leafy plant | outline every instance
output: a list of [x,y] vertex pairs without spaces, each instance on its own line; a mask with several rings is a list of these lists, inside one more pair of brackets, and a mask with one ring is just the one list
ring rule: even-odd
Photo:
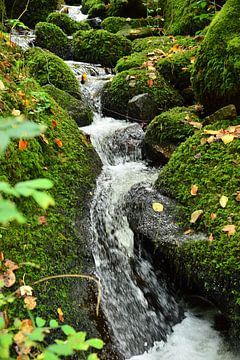
[[23,30],[29,30],[29,29],[23,22],[18,19],[7,19],[5,23],[7,27],[8,25],[9,27]]
[[193,5],[193,9],[194,7],[197,11],[200,13],[193,18],[201,21],[206,20],[212,21],[211,20],[212,18],[215,14],[217,10],[217,5],[215,1],[203,0],[197,0]]

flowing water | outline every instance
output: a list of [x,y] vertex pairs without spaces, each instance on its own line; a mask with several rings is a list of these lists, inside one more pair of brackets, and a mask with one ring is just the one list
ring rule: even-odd
[[[240,356],[235,356],[228,349],[220,334],[213,327],[213,315],[206,311],[186,309],[183,317],[182,309],[165,280],[164,273],[157,277],[150,263],[139,255],[134,252],[134,236],[128,224],[124,209],[125,196],[133,185],[144,181],[149,188],[156,178],[158,171],[149,167],[142,159],[141,146],[143,134],[140,126],[110,118],[105,118],[100,115],[99,106],[99,96],[104,83],[110,80],[113,75],[106,74],[105,70],[99,66],[68,61],[68,64],[80,79],[83,72],[87,72],[87,82],[81,86],[84,95],[88,101],[92,103],[95,112],[93,124],[81,129],[91,136],[91,140],[103,163],[102,172],[98,179],[91,209],[92,231],[92,248],[96,266],[96,273],[100,279],[102,287],[102,307],[119,350],[126,360],[237,360]],[[17,41],[24,46],[23,38],[19,37]],[[134,132],[139,134],[135,137],[130,135]]]

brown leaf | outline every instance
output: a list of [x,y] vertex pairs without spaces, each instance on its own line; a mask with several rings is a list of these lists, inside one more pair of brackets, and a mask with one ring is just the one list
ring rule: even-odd
[[58,317],[60,322],[64,322],[64,316],[63,312],[61,308],[59,308],[57,309]]
[[28,145],[28,141],[24,140],[25,139],[20,139],[19,142],[18,146],[19,150],[23,151],[24,149],[25,151]]
[[191,190],[191,194],[192,196],[196,196],[198,192],[198,186],[196,185],[192,185]]
[[188,229],[185,231],[184,232],[185,235],[189,235],[193,233],[193,230],[192,229]]
[[210,240],[208,241],[213,241],[214,239],[213,234],[211,233],[208,239]]
[[16,281],[16,277],[13,271],[9,270],[7,271],[3,274],[3,279],[5,287],[10,287],[14,285]]
[[0,251],[0,262],[4,261],[4,253]]
[[199,122],[190,121],[189,124],[190,125],[194,127],[194,128],[201,129],[203,125]]
[[225,225],[222,230],[223,230],[223,231],[228,233],[228,237],[230,237],[230,236],[235,234],[236,232],[236,226],[234,225]]
[[217,214],[215,213],[211,213],[210,218],[212,219],[210,220],[215,220],[217,218]]
[[152,79],[148,79],[148,86],[150,89],[153,85],[153,80]]
[[190,223],[195,223],[203,213],[203,210],[199,209],[201,210],[198,210],[194,211],[191,215]]
[[240,202],[240,191],[237,191],[235,199],[236,201]]
[[32,296],[28,296],[24,298],[24,302],[28,310],[33,310],[37,305],[36,300],[37,298]]
[[7,259],[4,264],[5,264],[5,265],[9,270],[13,271],[19,269],[19,266],[15,263],[12,261]]
[[31,286],[28,286],[24,285],[19,288],[20,292],[21,297],[22,296],[27,296],[25,295],[30,296],[32,295],[32,290],[33,290]]

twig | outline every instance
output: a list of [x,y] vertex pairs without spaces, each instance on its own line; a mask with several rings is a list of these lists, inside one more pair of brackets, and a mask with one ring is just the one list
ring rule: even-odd
[[64,274],[60,275],[56,275],[45,277],[33,283],[32,285],[35,285],[49,280],[61,278],[82,278],[94,281],[97,285],[98,289],[98,293],[96,309],[96,313],[97,317],[99,314],[100,302],[101,296],[101,292],[100,281],[93,277],[88,275],[80,274]]
[[[20,14],[17,20],[19,21],[26,11],[28,10],[28,5],[29,7],[30,0],[27,0],[26,6],[22,13]],[[11,38],[12,32],[14,29],[16,25],[15,23],[11,29],[10,34],[10,40],[11,42]]]

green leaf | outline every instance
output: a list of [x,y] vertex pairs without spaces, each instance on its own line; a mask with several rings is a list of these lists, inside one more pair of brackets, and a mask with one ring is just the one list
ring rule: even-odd
[[76,334],[76,331],[71,326],[67,325],[63,325],[61,328],[64,333],[64,334],[68,336],[68,335],[72,335]]
[[64,344],[54,344],[49,346],[48,349],[50,351],[58,355],[68,356],[73,354],[74,353],[73,348],[66,343],[62,343]]
[[15,220],[19,223],[22,224],[26,222],[26,220],[22,214],[17,210],[16,205],[12,202],[8,200],[1,199],[0,202],[0,223],[5,224],[6,224],[11,221]]
[[37,341],[42,342],[44,339],[44,328],[39,328],[41,327],[34,329],[35,330],[31,333],[27,335],[29,339],[33,341]]
[[43,359],[46,360],[59,360],[60,358],[58,356],[47,350],[45,351],[44,351],[43,355]]
[[36,323],[37,327],[42,327],[46,324],[46,320],[43,319],[39,317],[36,317]]
[[86,341],[86,343],[87,343],[92,347],[96,348],[97,349],[102,349],[104,345],[104,343],[101,339],[93,338]]
[[2,152],[3,153],[6,149],[10,140],[10,138],[6,132],[0,131],[0,152]]
[[19,197],[19,195],[15,189],[11,187],[11,185],[9,183],[5,182],[0,182],[0,191],[4,192],[4,193],[9,195],[13,195],[17,197]]
[[40,189],[45,190],[49,189],[53,187],[53,183],[51,180],[44,178],[40,178],[38,179],[30,180],[28,181],[20,182],[14,186],[19,187],[27,187],[33,189]]
[[99,359],[96,353],[92,353],[94,354],[90,354],[87,359],[88,360],[99,360]]
[[49,326],[51,327],[49,328],[56,328],[60,325],[58,323],[55,319],[51,319],[53,320],[50,320]]
[[26,139],[27,138],[31,138],[39,135],[45,131],[46,130],[46,126],[32,122],[28,121],[25,121],[11,128],[7,129],[6,130],[8,136],[14,138],[22,138]]
[[1,315],[0,317],[0,330],[4,329],[5,325],[4,319]]
[[55,206],[55,202],[53,198],[48,194],[43,192],[37,191],[35,190],[32,195],[34,199],[38,204],[38,205],[44,209],[46,209],[51,205]]
[[0,339],[0,349],[1,359],[5,359],[8,360],[9,358],[9,349],[12,343],[12,338],[13,336],[14,335],[6,333],[8,334],[1,334]]

